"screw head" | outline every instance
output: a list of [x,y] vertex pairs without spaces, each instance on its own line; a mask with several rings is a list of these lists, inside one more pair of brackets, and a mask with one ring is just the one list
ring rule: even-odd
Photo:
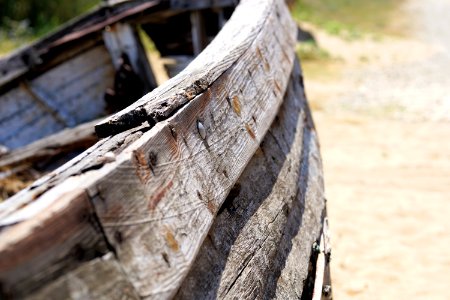
[[327,298],[331,296],[332,290],[331,285],[324,285],[322,291],[323,296],[327,297]]
[[316,242],[314,242],[312,246],[312,249],[314,253],[319,254],[321,252],[320,249],[320,245]]

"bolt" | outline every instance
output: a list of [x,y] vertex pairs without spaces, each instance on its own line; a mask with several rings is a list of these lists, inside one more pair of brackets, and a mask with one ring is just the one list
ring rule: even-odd
[[312,246],[312,249],[315,254],[319,254],[321,252],[320,247],[320,245],[316,242],[314,242]]
[[332,290],[331,285],[324,285],[322,291],[323,296],[326,296],[324,297],[329,298],[331,296]]

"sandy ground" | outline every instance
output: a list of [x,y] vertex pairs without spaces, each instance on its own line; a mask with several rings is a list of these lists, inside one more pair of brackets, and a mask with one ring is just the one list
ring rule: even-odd
[[320,45],[339,58],[317,72],[305,67],[306,87],[321,142],[330,222],[333,236],[332,271],[334,299],[450,299],[450,66],[450,33],[447,15],[450,11],[450,0],[434,0],[428,1],[412,0],[404,5],[397,23],[408,24],[406,36],[348,42],[314,30]]

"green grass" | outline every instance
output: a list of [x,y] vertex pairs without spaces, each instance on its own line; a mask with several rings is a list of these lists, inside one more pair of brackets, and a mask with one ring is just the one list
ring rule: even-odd
[[0,55],[3,55],[15,49],[31,42],[43,36],[56,29],[58,26],[98,5],[102,0],[74,0],[63,4],[59,1],[49,0],[0,0]]
[[396,8],[403,0],[297,0],[293,9],[293,15],[296,20],[310,22],[322,28],[331,34],[342,36],[349,39],[356,39],[368,33],[375,34],[384,34],[389,27],[389,22]]
[[300,57],[301,61],[310,61],[323,60],[330,59],[331,57],[329,53],[325,50],[321,48],[313,41],[307,41],[305,42],[297,43],[296,48],[296,52],[299,57]]

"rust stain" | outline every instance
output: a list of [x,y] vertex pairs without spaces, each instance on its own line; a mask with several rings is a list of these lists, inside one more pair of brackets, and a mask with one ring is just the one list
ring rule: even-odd
[[232,105],[233,109],[237,115],[241,116],[241,107],[239,99],[237,96],[233,96],[232,101]]
[[180,251],[179,250],[179,245],[175,238],[175,237],[172,232],[168,229],[167,228],[165,238],[168,245],[170,249],[176,252]]
[[210,212],[214,215],[216,211],[216,209],[217,209],[215,204],[211,201],[208,201],[207,203],[207,207]]
[[260,59],[262,60],[263,58],[262,54],[259,48],[260,47],[256,47],[256,52]]
[[264,68],[266,72],[269,72],[270,70],[270,66],[267,60],[264,59]]
[[252,139],[256,139],[256,136],[249,124],[246,123],[245,126],[247,131]]
[[256,52],[259,57],[259,58],[263,63],[265,71],[268,72],[270,71],[270,66],[268,62],[264,56],[263,55],[260,49],[259,48],[258,46],[256,49]]
[[274,80],[274,82],[275,86],[279,93],[280,91],[280,94],[282,90],[280,85],[277,80]]
[[151,197],[150,198],[148,204],[148,209],[150,210],[154,210],[158,204],[165,195],[169,189],[173,186],[173,182],[171,180],[167,185],[160,190],[156,194]]
[[133,153],[134,157],[134,161],[136,165],[136,174],[141,182],[142,184],[146,183],[149,179],[151,175],[151,171],[148,167],[149,165],[146,158],[145,159],[145,154],[140,150],[134,150]]

